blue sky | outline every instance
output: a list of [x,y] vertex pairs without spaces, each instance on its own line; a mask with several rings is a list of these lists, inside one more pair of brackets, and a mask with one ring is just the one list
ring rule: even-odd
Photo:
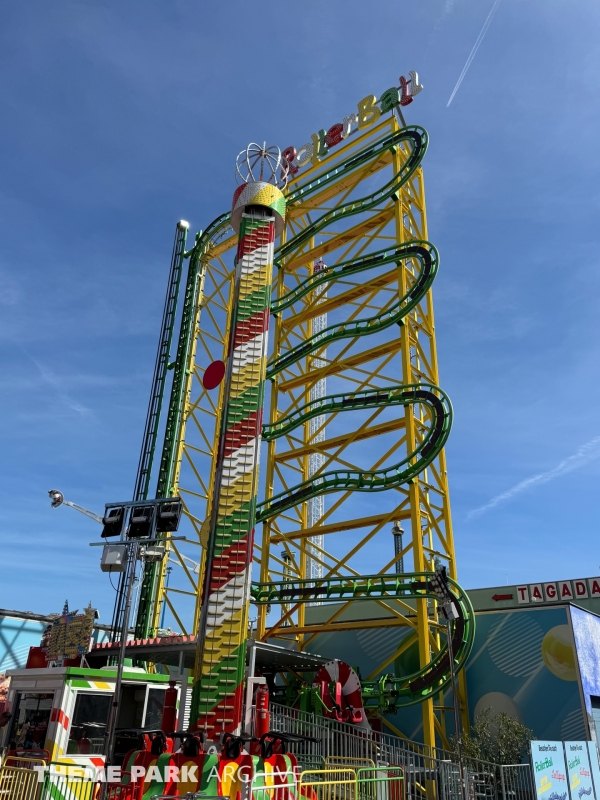
[[600,7],[589,0],[502,0],[469,71],[449,108],[448,100],[493,3],[489,0],[291,2],[124,2],[29,2],[4,8],[0,28],[0,345],[1,527],[4,559],[0,606],[46,612],[60,609],[66,596],[74,608],[93,600],[108,621],[113,594],[88,543],[98,533],[96,526],[68,509],[50,510],[46,490],[59,487],[71,499],[95,510],[132,492],[159,329],[174,223],[183,216],[196,231],[228,207],[234,183],[234,156],[252,139],[286,145],[307,140],[312,130],[332,124],[367,93],[379,93],[413,68],[426,88],[407,110],[407,120],[427,127],[432,142],[424,163],[431,239],[441,251],[442,267],[434,288],[441,382],[455,405],[455,423],[448,447],[449,478],[461,582],[467,587],[548,580],[600,573],[600,554],[595,550],[600,517],[599,322],[598,123]]

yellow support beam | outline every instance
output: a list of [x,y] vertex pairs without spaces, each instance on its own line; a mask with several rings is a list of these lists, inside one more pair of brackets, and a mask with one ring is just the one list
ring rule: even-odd
[[[255,577],[262,582],[309,579],[310,563],[320,565],[323,577],[360,575],[366,568],[373,573],[396,569],[391,524],[401,520],[405,529],[402,553],[407,571],[433,570],[439,560],[456,579],[456,568],[444,450],[413,483],[372,495],[340,491],[325,496],[325,510],[317,524],[309,525],[306,501],[256,527]],[[224,230],[222,237],[204,254],[202,278],[197,297],[195,328],[177,462],[176,491],[185,501],[185,512],[198,539],[197,558],[200,574],[192,630],[196,630],[203,582],[204,552],[200,545],[213,494],[217,440],[223,403],[222,388],[208,392],[202,387],[203,372],[212,361],[227,359],[234,249],[238,238]],[[272,424],[305,404],[318,381],[327,380],[327,393],[356,392],[419,382],[439,384],[432,294],[431,289],[401,322],[374,336],[356,337],[329,344],[326,353],[317,350],[275,376],[266,391],[264,421]],[[261,469],[265,481],[259,502],[299,483],[308,476],[309,458],[318,452],[324,456],[322,470],[341,469],[370,470],[404,458],[427,433],[429,420],[417,406],[407,406],[403,412],[386,408],[356,416],[357,412],[336,413],[326,419],[323,440],[306,423],[282,438],[265,444]],[[273,279],[272,297],[281,297],[307,279],[321,258],[330,266],[395,245],[428,238],[423,171],[419,168],[393,199],[342,222],[337,218],[282,259]],[[375,677],[417,640],[421,665],[427,665],[444,640],[427,599],[417,600],[410,606],[388,597],[374,601],[384,616],[373,619],[345,619],[353,601],[315,608],[302,603],[259,608],[253,637],[283,639],[319,652],[319,636],[324,633],[351,636],[364,629],[405,629],[408,635],[372,670]],[[372,317],[390,307],[415,283],[417,266],[409,260],[349,276],[328,285],[326,300],[314,290],[271,320],[271,361],[300,345],[315,331],[315,320],[328,313],[328,325]],[[383,185],[401,169],[409,154],[407,145],[380,152],[359,168],[340,172],[339,177],[290,206],[279,249],[329,210],[368,194],[368,186]],[[306,168],[288,185],[288,192],[317,179],[327,170],[400,128],[393,114],[331,150],[329,158]],[[196,577],[189,568],[180,571],[186,583],[168,592],[164,564],[155,616],[155,624],[165,603],[179,621],[185,618],[180,604],[190,599],[182,593]],[[423,704],[424,743],[432,749],[445,741],[444,711],[429,700]],[[467,725],[464,677],[460,676],[460,701]],[[401,724],[381,716],[387,728],[402,736]],[[312,545],[313,537],[325,537],[326,545]]]
[[[318,525],[306,525],[306,502],[269,520],[260,531],[261,557],[260,582],[307,579],[309,559],[321,565],[323,576],[360,574],[362,563],[380,553],[381,571],[393,569],[391,524],[402,520],[407,528],[402,555],[409,571],[435,570],[434,557],[446,564],[453,578],[456,572],[444,452],[411,484],[376,495],[381,513],[359,513],[358,509],[372,506],[372,497],[343,492],[325,496],[325,513]],[[431,289],[401,323],[372,339],[368,336],[328,345],[327,354],[314,353],[273,377],[268,421],[272,424],[305,404],[315,383],[327,379],[327,394],[337,391],[358,391],[392,385],[439,381]],[[342,469],[371,470],[414,450],[428,430],[428,420],[420,406],[408,405],[402,414],[373,414],[370,421],[351,422],[352,415],[338,413],[327,419],[326,439],[315,439],[307,424],[267,446],[267,498],[306,479],[307,459],[316,452],[326,457],[321,470]],[[385,247],[427,237],[423,175],[420,167],[391,202],[353,219],[350,225],[330,225],[311,240],[285,256],[273,287],[273,297],[281,297],[311,275],[314,263],[323,258],[329,266]],[[313,292],[276,316],[272,359],[298,346],[312,333],[311,322],[327,312],[328,324],[374,316],[404,296],[415,281],[415,265],[409,258],[392,269],[378,269],[329,284],[325,300]],[[295,638],[299,644],[318,650],[320,633],[350,635],[356,630],[407,627],[414,631],[422,667],[429,663],[440,645],[439,626],[425,597],[401,615],[369,620],[342,619],[352,605],[351,600],[328,610],[322,604],[313,624],[310,608],[301,603],[275,606],[268,617],[265,607],[260,607],[257,634],[260,638]],[[291,209],[286,235],[289,241],[325,211],[367,193],[361,184],[367,176],[383,182],[400,171],[409,153],[403,145],[361,167],[362,181],[337,181]],[[423,703],[423,727],[425,743],[432,748],[443,738],[442,709],[435,710],[432,699]],[[379,125],[379,136],[399,130],[395,117]],[[316,536],[326,536],[328,544],[311,552],[307,544]],[[359,138],[345,145],[345,158],[365,145]],[[373,675],[387,668],[399,651],[384,657]],[[286,554],[285,574],[279,554],[284,546]],[[410,645],[403,641],[400,652]]]

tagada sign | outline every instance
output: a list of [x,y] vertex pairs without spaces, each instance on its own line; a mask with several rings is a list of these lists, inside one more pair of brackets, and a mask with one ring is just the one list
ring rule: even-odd
[[289,168],[288,174],[291,179],[304,167],[317,164],[328,156],[330,150],[357,132],[363,131],[377,122],[381,115],[397,107],[410,105],[413,99],[423,88],[419,81],[417,72],[410,70],[407,77],[400,76],[398,85],[385,90],[379,98],[372,94],[367,96],[358,102],[356,111],[344,116],[342,122],[336,122],[327,129],[323,128],[311,135],[311,140],[297,148],[291,145],[283,150],[282,155]]
[[532,766],[537,798],[541,800],[568,800],[569,794],[567,779],[567,772],[562,742],[548,741],[531,741]]
[[525,604],[565,602],[600,598],[600,577],[592,578],[561,581],[516,586],[517,603],[521,605]]

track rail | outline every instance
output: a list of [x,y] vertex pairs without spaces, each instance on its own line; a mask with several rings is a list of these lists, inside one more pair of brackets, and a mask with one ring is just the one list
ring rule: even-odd
[[[381,491],[399,486],[417,476],[438,456],[448,437],[452,422],[452,405],[443,391],[432,382],[329,395],[307,404],[270,425],[263,426],[263,437],[268,440],[284,436],[313,417],[359,409],[416,404],[424,406],[423,422],[428,429],[422,442],[400,462],[375,471],[331,470],[318,475],[256,505],[256,522],[263,522],[297,504],[324,493],[339,491]],[[271,312],[277,316],[319,286],[390,264],[398,266],[408,259],[419,267],[404,296],[378,315],[330,326],[270,362],[266,376],[273,378],[311,353],[334,341],[374,334],[401,322],[425,297],[437,274],[440,260],[436,248],[425,240],[415,240],[340,263],[307,279],[284,296],[271,301]],[[419,168],[428,146],[428,134],[423,128],[413,126],[394,132],[290,192],[286,198],[288,212],[336,181],[407,143],[411,149],[398,172],[378,190],[325,212],[275,251],[274,264],[281,269],[293,257],[295,266],[303,263],[302,248],[330,223],[375,209],[379,204],[400,199],[400,190]],[[179,339],[159,479],[165,497],[172,483],[177,441],[181,438],[183,392],[187,374],[193,367],[190,362],[204,272],[211,256],[232,235],[229,212],[218,216],[197,238],[194,247],[184,255],[189,262]],[[398,576],[394,574],[252,585],[253,602],[290,604],[392,597],[403,603],[435,598],[429,583],[430,573],[409,573]],[[365,684],[365,701],[371,705],[375,697],[400,698],[403,704],[422,702],[444,687],[451,680],[447,647],[442,647],[427,666],[406,677],[385,676]],[[473,644],[474,616],[468,597],[456,582],[451,582],[460,612],[452,637],[457,669],[464,665]],[[310,259],[309,247],[306,251],[306,264]]]
[[420,270],[416,281],[399,301],[378,315],[366,318],[329,326],[316,334],[306,339],[304,343],[269,363],[267,370],[267,378],[271,378],[303,357],[337,340],[374,334],[400,322],[423,298],[436,277],[439,263],[439,256],[434,246],[428,242],[417,241],[371,254],[362,258],[341,263],[310,278],[272,305],[272,313],[276,314],[298,300],[320,284],[327,282],[329,286],[336,281],[357,273],[392,263],[399,265],[404,259],[413,258],[419,262]]
[[263,437],[268,440],[283,436],[312,417],[322,414],[397,405],[404,406],[418,402],[427,408],[430,424],[428,432],[416,449],[396,464],[375,471],[335,470],[325,472],[276,495],[257,505],[256,522],[263,521],[299,503],[318,495],[342,490],[365,491],[381,491],[392,488],[410,480],[420,473],[439,453],[448,438],[452,422],[452,409],[449,399],[437,386],[430,384],[417,384],[408,386],[384,388],[348,394],[330,395],[301,407],[293,413],[271,425],[263,426]]
[[[394,597],[404,602],[426,598],[437,600],[430,582],[432,574],[425,572],[414,573],[370,575],[357,577],[332,578],[320,580],[291,580],[269,584],[253,583],[251,590],[252,601],[257,605],[272,604],[342,602],[349,600],[368,600]],[[360,681],[366,708],[374,704],[379,707],[414,704],[422,701],[450,684],[450,665],[447,644],[436,654],[431,662],[421,669],[401,678],[387,673],[372,681]],[[454,622],[452,636],[453,657],[456,671],[464,666],[472,648],[475,630],[473,609],[468,596],[458,583],[449,579],[459,616]]]

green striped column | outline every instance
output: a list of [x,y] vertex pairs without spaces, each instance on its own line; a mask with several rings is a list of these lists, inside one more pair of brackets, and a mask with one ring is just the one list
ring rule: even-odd
[[232,224],[239,234],[236,262],[233,307],[229,336],[229,353],[226,368],[224,402],[203,595],[190,722],[190,730],[205,730],[208,741],[216,741],[223,732],[238,733],[241,728],[249,596],[261,432],[274,241],[284,223],[285,199],[274,185],[254,181],[240,186],[233,197]]

